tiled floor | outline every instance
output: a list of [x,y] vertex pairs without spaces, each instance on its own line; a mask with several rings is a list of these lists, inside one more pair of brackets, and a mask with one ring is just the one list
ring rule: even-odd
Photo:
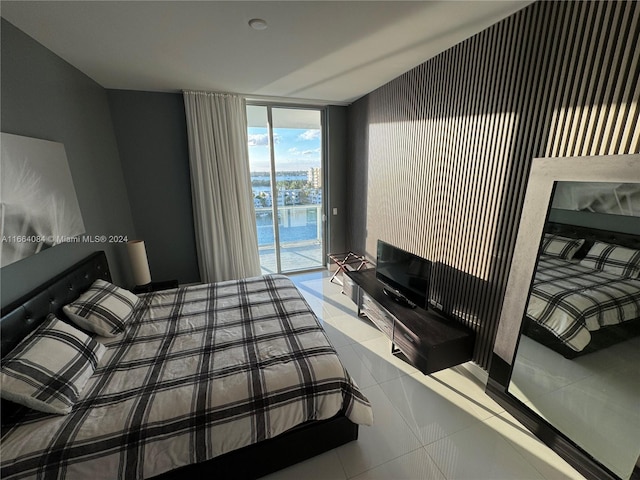
[[341,286],[329,283],[327,272],[291,276],[320,319],[345,366],[372,404],[375,424],[371,427],[361,426],[358,440],[266,477],[270,480],[357,479],[431,479],[444,480],[545,479],[550,480],[583,478],[556,454],[538,440],[484,393],[484,383],[470,372],[484,373],[472,363],[425,376],[390,354],[390,342],[365,319],[357,318],[355,305],[341,293]]
[[635,337],[602,350],[569,360],[523,335],[520,341],[513,372],[510,390],[515,396],[593,455],[606,466],[622,478],[629,478],[640,453],[640,406],[640,337]]

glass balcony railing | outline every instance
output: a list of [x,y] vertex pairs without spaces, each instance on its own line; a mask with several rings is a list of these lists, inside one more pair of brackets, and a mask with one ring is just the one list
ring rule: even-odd
[[[322,267],[322,211],[320,205],[297,205],[295,206],[278,206],[278,222],[281,262],[281,271],[291,271]],[[258,236],[258,243],[263,273],[273,273],[277,271],[275,248],[275,238],[273,226],[273,214],[270,207],[255,207]]]

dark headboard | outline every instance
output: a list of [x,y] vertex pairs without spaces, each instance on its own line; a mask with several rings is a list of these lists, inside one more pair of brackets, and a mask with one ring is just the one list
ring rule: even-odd
[[577,238],[586,240],[585,244],[575,256],[574,258],[579,259],[584,257],[595,241],[613,244],[640,250],[640,236],[585,227],[551,222],[547,222],[544,232],[556,234],[571,238]]
[[62,307],[79,297],[97,279],[111,280],[107,259],[103,250],[92,254],[11,304],[2,309],[0,321],[0,340],[2,357],[12,349],[25,337],[39,325],[41,324],[49,313],[54,313],[62,320],[66,319],[62,311]]

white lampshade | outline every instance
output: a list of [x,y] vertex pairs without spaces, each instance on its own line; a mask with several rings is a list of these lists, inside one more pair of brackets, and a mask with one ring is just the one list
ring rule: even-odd
[[136,285],[145,285],[151,282],[151,276],[144,241],[140,240],[133,240],[126,243],[129,256]]

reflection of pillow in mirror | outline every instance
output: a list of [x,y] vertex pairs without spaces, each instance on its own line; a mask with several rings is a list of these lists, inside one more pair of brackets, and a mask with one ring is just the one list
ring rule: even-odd
[[630,277],[634,278],[640,276],[640,250],[637,250],[615,245],[598,242],[595,242],[593,246],[584,258],[580,262],[581,265],[591,268],[604,271],[624,277]]
[[552,234],[545,234],[543,240],[541,254],[558,257],[567,260],[571,260],[577,251],[581,248],[585,241],[584,239],[574,239]]

